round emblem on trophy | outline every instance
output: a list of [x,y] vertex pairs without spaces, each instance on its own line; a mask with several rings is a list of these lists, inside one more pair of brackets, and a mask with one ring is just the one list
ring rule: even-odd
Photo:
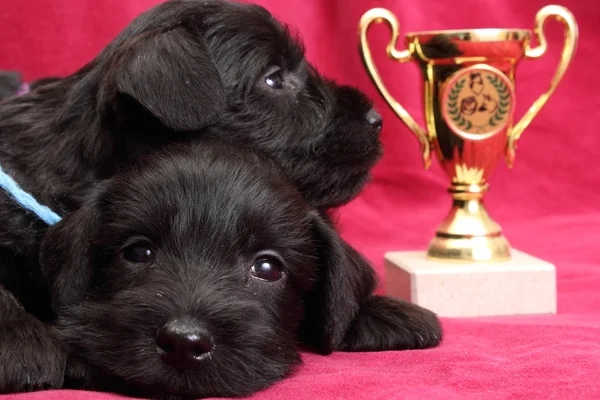
[[511,121],[514,108],[514,89],[510,80],[498,69],[485,65],[479,65],[460,70],[450,77],[444,87],[441,100],[443,118],[449,127],[458,135],[471,140],[483,139],[491,136],[503,130]]

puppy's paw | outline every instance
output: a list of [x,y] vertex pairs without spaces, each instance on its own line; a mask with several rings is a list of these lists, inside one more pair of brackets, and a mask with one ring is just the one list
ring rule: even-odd
[[34,318],[28,315],[21,319],[8,321],[0,327],[0,393],[8,393],[27,392],[60,388],[63,382],[66,360],[66,355],[62,345],[54,336],[50,329]]
[[338,350],[343,351],[375,351],[421,349],[433,347],[439,344],[442,338],[442,330],[439,320],[433,312],[416,305],[387,297],[377,296],[371,296],[362,306],[356,318],[352,324]]

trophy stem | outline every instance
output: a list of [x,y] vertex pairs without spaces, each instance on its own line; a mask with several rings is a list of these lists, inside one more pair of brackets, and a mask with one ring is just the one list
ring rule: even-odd
[[483,198],[488,189],[488,184],[475,184],[465,185],[453,184],[449,190],[453,198],[452,207],[449,213],[439,226],[427,252],[428,257],[445,262],[454,261],[466,262],[487,261],[504,261],[510,259],[510,246],[499,225],[491,219],[483,204]]

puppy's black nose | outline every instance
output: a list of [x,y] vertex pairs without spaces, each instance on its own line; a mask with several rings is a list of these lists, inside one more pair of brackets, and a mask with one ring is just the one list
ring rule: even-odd
[[379,131],[381,130],[383,125],[383,121],[381,116],[375,109],[371,109],[366,115],[366,119],[369,124]]
[[187,369],[195,367],[206,357],[213,347],[213,339],[206,327],[195,319],[173,319],[157,330],[155,342],[159,352],[164,362],[178,369]]

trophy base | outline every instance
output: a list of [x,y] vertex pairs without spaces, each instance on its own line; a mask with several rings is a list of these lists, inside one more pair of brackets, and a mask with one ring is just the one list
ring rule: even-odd
[[425,252],[389,252],[385,254],[386,294],[419,305],[432,311],[443,317],[464,317],[514,315],[556,314],[556,273],[554,265],[519,251],[512,249],[512,259],[501,262],[454,262],[450,263],[437,261],[428,257]]
[[437,228],[435,236],[429,245],[427,255],[430,259],[446,262],[503,262],[511,259],[511,249],[508,241],[504,236],[500,227],[489,215],[483,203],[483,197],[489,187],[488,183],[474,184],[453,184],[449,190],[453,198],[451,210]]
[[446,237],[438,233],[431,242],[428,248],[427,255],[430,259],[446,262],[479,262],[483,261],[496,262],[508,261],[511,257],[511,250],[508,240],[501,234],[494,236],[468,237]]

